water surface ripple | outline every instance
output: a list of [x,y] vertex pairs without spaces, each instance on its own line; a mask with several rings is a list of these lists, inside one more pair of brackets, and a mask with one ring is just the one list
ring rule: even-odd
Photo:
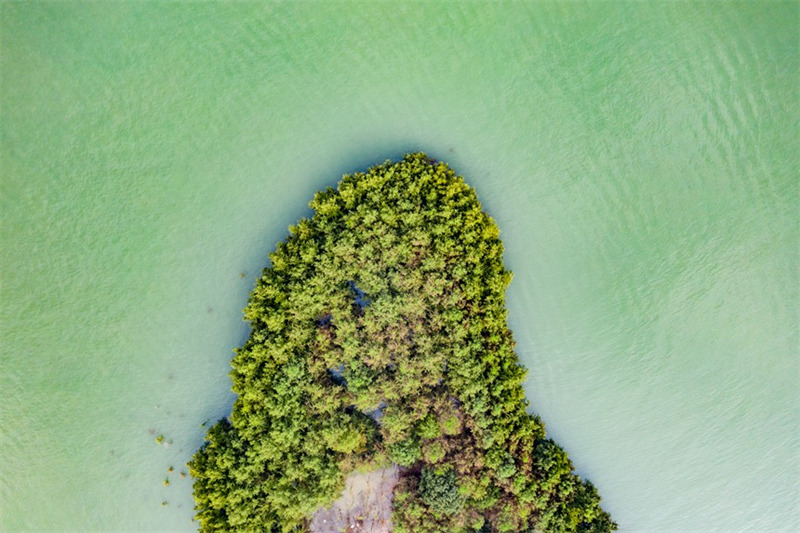
[[340,175],[417,149],[444,160],[465,175],[503,231],[508,266],[516,273],[507,297],[520,358],[532,370],[525,386],[532,405],[584,475],[593,480],[623,532],[793,531],[800,522],[800,392],[798,357],[798,174],[798,6],[796,2],[660,3],[229,3],[217,4],[0,2],[0,159],[2,371],[0,375],[0,530],[193,530],[191,481],[179,473],[202,440],[205,422],[227,414],[232,403],[227,362],[248,332],[240,317],[256,275],[288,225],[304,215],[314,191],[336,183]]

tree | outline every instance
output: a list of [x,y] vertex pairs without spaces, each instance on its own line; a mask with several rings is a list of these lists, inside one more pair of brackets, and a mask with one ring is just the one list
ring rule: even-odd
[[448,467],[436,470],[426,467],[422,468],[419,486],[419,493],[422,500],[432,509],[436,512],[446,514],[454,514],[463,508],[465,501],[464,496],[459,493],[459,489],[457,484],[455,471],[452,467]]

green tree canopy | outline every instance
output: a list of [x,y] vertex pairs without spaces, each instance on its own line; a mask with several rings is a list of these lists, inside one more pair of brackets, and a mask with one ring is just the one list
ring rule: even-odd
[[202,531],[298,531],[318,507],[335,501],[344,487],[344,477],[356,468],[376,468],[395,462],[405,467],[395,491],[394,527],[396,532],[459,531],[608,531],[616,529],[592,484],[579,479],[564,451],[546,437],[543,423],[528,411],[521,384],[526,372],[518,363],[506,318],[504,295],[512,275],[504,268],[498,227],[483,210],[474,191],[446,165],[418,153],[343,178],[338,187],[319,192],[311,203],[315,215],[298,223],[270,256],[271,264],[259,277],[244,313],[252,332],[232,361],[233,390],[238,394],[231,416],[210,428],[206,442],[190,463],[198,518]]
[[454,469],[452,467],[448,467],[441,470],[436,470],[426,466],[422,468],[418,492],[421,499],[427,506],[435,512],[446,514],[452,514],[456,513],[462,509],[464,504],[464,498],[459,492]]

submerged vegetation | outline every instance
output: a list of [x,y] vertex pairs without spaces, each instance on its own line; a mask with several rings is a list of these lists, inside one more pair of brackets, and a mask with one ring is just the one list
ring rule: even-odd
[[506,318],[504,292],[512,277],[502,264],[503,248],[496,223],[484,213],[474,191],[445,164],[433,161],[424,154],[410,154],[398,163],[387,163],[342,179],[337,188],[318,193],[310,205],[316,211],[310,220],[302,219],[271,255],[271,267],[263,270],[244,313],[252,332],[232,361],[233,390],[238,394],[231,416],[210,427],[206,442],[190,463],[198,519],[203,531],[301,531],[317,508],[332,503],[341,493],[346,475],[357,469],[368,470],[395,463],[404,467],[394,495],[393,527],[399,533],[478,531],[519,532],[611,531],[617,527],[599,506],[600,498],[593,484],[577,477],[565,452],[546,436],[542,420],[528,413],[522,386],[525,371],[518,363]]

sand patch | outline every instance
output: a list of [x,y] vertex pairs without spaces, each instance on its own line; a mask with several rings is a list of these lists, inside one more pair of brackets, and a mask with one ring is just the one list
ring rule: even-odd
[[354,533],[358,532],[381,533],[391,533],[391,518],[393,491],[398,479],[398,466],[367,473],[354,473],[347,478],[345,490],[342,495],[330,508],[317,510],[310,524],[310,533]]

